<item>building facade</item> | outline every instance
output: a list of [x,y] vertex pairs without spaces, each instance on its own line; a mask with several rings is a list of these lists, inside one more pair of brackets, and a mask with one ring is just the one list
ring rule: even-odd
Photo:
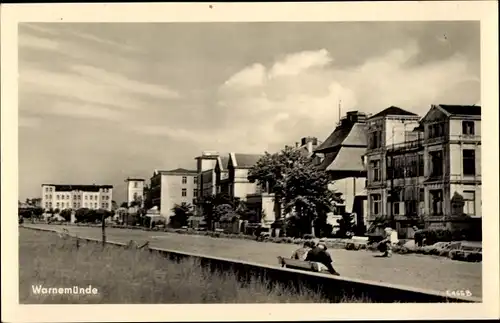
[[141,203],[139,207],[143,207],[144,205],[144,198],[145,200],[144,191],[145,181],[144,179],[136,178],[128,178],[124,181],[127,183],[127,204],[130,206],[132,202],[136,201],[140,201],[140,203]]
[[46,210],[53,210],[57,209],[61,210],[68,209],[77,209],[82,208],[112,210],[112,201],[113,185],[71,185],[49,184],[42,184],[42,207]]
[[[392,176],[399,178],[399,174],[388,174],[388,166],[390,171],[392,166],[391,161],[398,162],[399,158],[394,155],[388,155],[388,149],[398,147],[413,138],[415,128],[419,128],[419,121],[420,117],[414,113],[402,109],[397,107],[392,106],[368,118],[367,123],[367,131],[368,145],[366,150],[365,159],[367,171],[367,183],[366,187],[368,200],[368,224],[373,225],[379,222],[390,221],[394,226],[395,214],[392,208],[396,208],[400,205],[394,206],[390,203],[391,198],[397,199],[395,192],[391,197],[391,186],[404,185],[405,178],[402,183],[394,183]],[[394,168],[398,170],[404,169],[404,165],[397,164]],[[400,155],[404,160],[404,153]]]
[[[445,227],[451,229],[458,227],[467,227],[469,220],[481,217],[481,145],[480,132],[481,110],[480,106],[464,106],[434,105],[422,119],[410,112],[394,107],[389,108],[368,119],[368,133],[369,143],[366,153],[366,163],[368,172],[367,189],[369,201],[369,221],[373,224],[380,221],[391,224],[401,236],[409,236],[414,225],[422,225],[426,227]],[[453,211],[452,199],[455,194],[459,194],[464,200],[463,215],[457,217]]]
[[366,114],[356,111],[349,111],[340,121],[334,130],[330,135],[320,146],[316,148],[314,156],[318,159],[318,167],[328,173],[330,178],[334,183],[330,185],[330,189],[338,193],[344,202],[335,204],[336,211],[332,221],[334,226],[343,213],[356,213],[356,222],[360,225],[365,225],[367,218],[365,185],[366,179],[366,171],[363,162],[363,157],[366,151],[367,146],[366,127]]
[[156,170],[151,178],[151,196],[153,207],[157,207],[162,215],[168,220],[173,214],[172,210],[175,205],[179,205],[183,203],[189,204],[193,206],[196,204],[197,189],[198,185],[198,172],[195,170],[189,170],[181,168],[171,170]]
[[[426,158],[424,189],[425,205],[424,214],[426,226],[435,227],[447,227],[462,226],[467,225],[467,219],[481,218],[481,106],[434,105],[422,119],[421,123],[424,128],[424,154]],[[451,199],[456,194],[462,195],[464,202],[463,217],[453,217]]]

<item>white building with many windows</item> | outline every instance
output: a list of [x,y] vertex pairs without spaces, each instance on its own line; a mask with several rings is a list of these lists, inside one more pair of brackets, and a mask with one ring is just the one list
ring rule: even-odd
[[112,210],[112,199],[113,185],[72,185],[50,184],[42,184],[42,207],[46,210],[53,210],[57,209],[61,210],[68,209],[77,209],[82,208]]

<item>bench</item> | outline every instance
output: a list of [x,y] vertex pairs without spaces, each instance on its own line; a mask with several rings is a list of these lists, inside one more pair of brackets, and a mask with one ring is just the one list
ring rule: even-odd
[[290,258],[287,258],[279,256],[278,259],[280,265],[285,268],[296,269],[308,271],[313,272],[322,272],[329,271],[325,268],[320,268],[320,266],[324,266],[315,262],[304,261]]

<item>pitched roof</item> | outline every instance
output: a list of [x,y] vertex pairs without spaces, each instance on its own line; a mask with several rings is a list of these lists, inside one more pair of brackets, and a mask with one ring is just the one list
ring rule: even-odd
[[198,173],[196,170],[190,170],[182,168],[176,168],[178,169],[168,170],[158,170],[157,172],[158,174],[175,175],[183,175],[187,174],[190,175],[194,175]]
[[406,116],[418,116],[417,114],[404,110],[398,107],[392,106],[390,107],[385,109],[370,117],[369,119],[375,118],[383,116],[393,115]]
[[319,147],[315,149],[315,152],[322,152],[333,149],[342,145],[357,146],[366,147],[367,145],[365,127],[365,123],[346,123],[346,124],[338,126],[330,135]]
[[75,191],[73,190],[92,192],[98,192],[101,188],[106,189],[112,189],[114,185],[81,185],[61,184],[42,184],[42,186],[53,186],[55,187],[55,191]]
[[247,154],[235,153],[231,153],[234,159],[233,160],[233,167],[244,168],[249,168],[255,165],[259,159],[263,156],[265,155],[261,154]]
[[365,169],[362,162],[362,158],[365,152],[365,148],[351,147],[341,147],[335,154],[333,157],[333,161],[326,167],[325,171],[355,171],[360,172],[365,171]]
[[218,157],[218,163],[221,170],[222,171],[227,169],[229,161],[229,157],[228,156]]
[[452,115],[467,115],[480,116],[481,114],[481,106],[471,105],[446,105],[440,104],[439,107],[440,107],[449,114]]

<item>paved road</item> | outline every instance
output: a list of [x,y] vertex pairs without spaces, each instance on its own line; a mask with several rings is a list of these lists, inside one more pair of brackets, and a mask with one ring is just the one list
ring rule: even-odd
[[[377,258],[375,253],[367,251],[351,251],[334,249],[329,250],[334,260],[335,267],[343,276],[381,282],[404,285],[443,292],[447,290],[470,290],[474,297],[482,297],[482,268],[481,263],[471,263],[454,261],[447,258],[422,255],[400,255],[396,254],[391,258]],[[171,233],[111,228],[107,228],[106,232],[108,240],[120,242],[127,242],[133,239],[139,243],[149,241],[151,247],[159,247],[168,249],[215,256],[277,266],[277,255],[290,256],[298,245],[265,243],[248,240],[213,238],[206,236],[187,235]],[[96,238],[101,238],[100,228],[65,226],[72,234],[77,234],[81,237]],[[27,224],[25,226],[35,226],[57,230],[62,230],[63,226],[40,224],[35,225]]]

